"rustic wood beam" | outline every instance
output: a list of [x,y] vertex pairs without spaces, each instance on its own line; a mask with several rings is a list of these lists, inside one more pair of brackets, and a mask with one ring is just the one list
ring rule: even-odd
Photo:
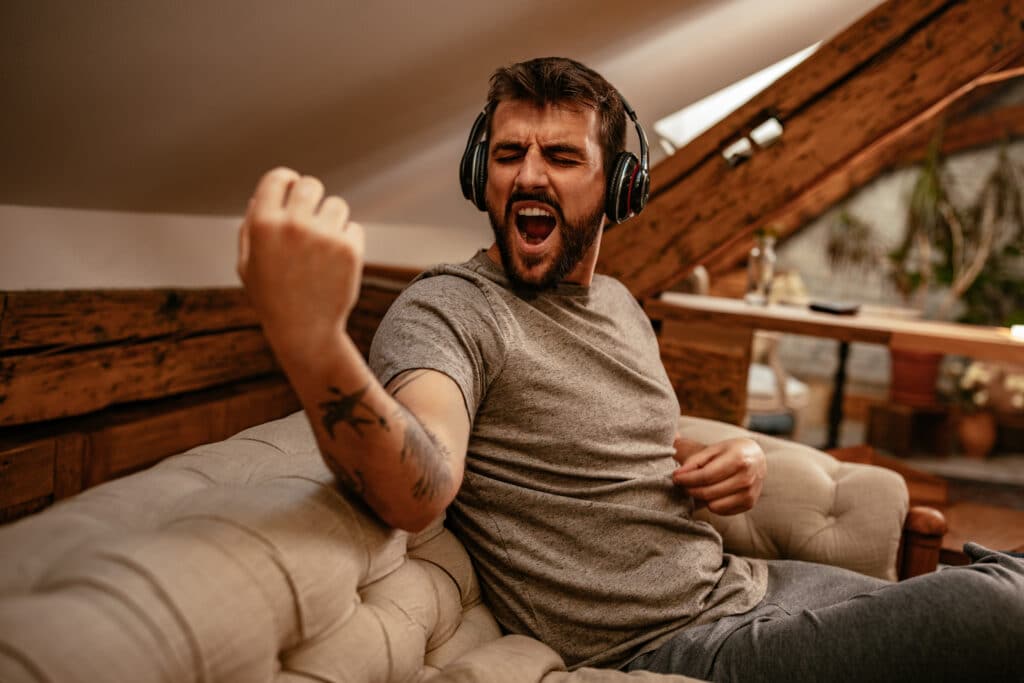
[[652,199],[676,185],[708,159],[714,157],[740,135],[746,135],[770,113],[785,121],[794,116],[809,103],[826,94],[838,83],[863,68],[886,50],[902,41],[920,25],[947,9],[954,3],[949,0],[928,0],[919,2],[889,2],[882,4],[824,44],[800,66],[785,74],[770,86],[665,160],[652,170]]
[[[626,227],[606,233],[599,269],[623,280],[640,299],[668,288],[684,277],[693,266],[752,231],[865,148],[984,73],[1000,69],[1024,55],[1024,0],[976,0],[970,3],[900,2],[889,0],[790,73],[791,100],[784,100],[772,88],[754,101],[781,120],[786,128],[781,140],[733,169],[716,153],[699,158],[671,183],[658,180],[659,191],[643,214]],[[748,123],[731,129],[733,135],[744,135]],[[725,138],[724,131],[717,126],[708,132]],[[869,55],[855,45],[872,43]],[[844,55],[838,46],[845,46],[853,56]],[[828,78],[818,75],[822,68],[828,68]],[[676,171],[680,162],[665,162]],[[699,144],[718,150],[706,140]]]
[[[274,373],[279,369],[242,289],[212,289],[208,290],[146,290],[19,292],[4,292],[5,308],[0,340],[0,427],[81,415],[120,403],[156,399]],[[402,287],[402,281],[367,277],[363,282],[360,298],[350,318],[349,332],[361,352],[367,356],[375,329]]]
[[[886,171],[920,162],[925,158],[929,142],[940,124],[941,114],[928,114],[912,125],[898,129],[874,143],[766,219],[764,223],[772,225],[781,239],[795,232],[843,199]],[[942,154],[948,155],[969,149],[1003,142],[1024,137],[1024,105],[974,114],[949,125],[943,135]],[[713,279],[730,271],[745,260],[754,242],[752,236],[746,235],[708,256],[704,264]]]
[[239,327],[256,327],[258,323],[255,313],[248,305],[244,290],[230,289],[83,290],[75,291],[13,291],[5,294],[7,304],[0,322],[0,354],[37,347],[70,347],[183,334],[193,334]]
[[[147,467],[162,459],[201,444],[224,439],[249,426],[275,419],[300,409],[299,401],[276,365],[242,289],[0,292],[0,523],[16,519],[101,482]],[[365,356],[378,323],[405,284],[419,272],[414,268],[366,265],[360,297],[350,319],[349,332]]]
[[107,480],[141,469],[169,456],[201,444],[224,439],[250,426],[282,417],[299,409],[299,403],[284,377],[277,376],[167,399],[150,404],[126,406],[71,420],[30,427],[0,429],[0,523],[12,520]]
[[273,372],[277,367],[270,349],[258,327],[221,333],[206,334],[182,340],[167,339],[136,344],[122,343],[49,355],[32,355],[6,358],[0,361],[0,426],[46,420],[91,412],[114,404],[151,399],[191,391]]

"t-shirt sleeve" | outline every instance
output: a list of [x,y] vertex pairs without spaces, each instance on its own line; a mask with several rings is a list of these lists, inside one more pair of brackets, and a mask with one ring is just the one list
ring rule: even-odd
[[425,368],[440,372],[450,377],[460,387],[471,424],[490,382],[499,372],[504,361],[506,345],[502,339],[500,327],[486,295],[476,284],[457,276],[440,275],[416,281],[398,297],[384,317],[373,339],[369,357],[370,368],[385,387],[396,375],[408,370]]

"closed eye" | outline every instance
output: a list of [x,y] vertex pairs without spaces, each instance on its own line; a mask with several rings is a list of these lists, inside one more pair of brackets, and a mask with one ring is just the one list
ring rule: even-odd
[[505,163],[520,159],[525,155],[525,148],[519,144],[507,142],[496,144],[492,150],[492,155],[495,160],[500,163]]
[[576,165],[583,162],[585,155],[583,150],[577,146],[571,144],[561,143],[547,145],[543,148],[543,152],[546,157],[553,162],[562,165]]

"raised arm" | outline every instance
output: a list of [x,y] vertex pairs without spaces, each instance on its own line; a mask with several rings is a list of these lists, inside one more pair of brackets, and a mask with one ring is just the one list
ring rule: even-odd
[[387,524],[412,531],[422,529],[452,501],[462,480],[469,427],[461,392],[455,382],[442,373],[426,370],[408,371],[393,379],[386,391],[372,374],[346,330],[349,315],[357,300],[363,264],[364,238],[362,226],[349,220],[348,207],[340,197],[324,197],[324,188],[317,179],[281,168],[268,172],[259,182],[240,230],[238,272],[278,360],[301,401],[325,459],[341,485],[359,495]]

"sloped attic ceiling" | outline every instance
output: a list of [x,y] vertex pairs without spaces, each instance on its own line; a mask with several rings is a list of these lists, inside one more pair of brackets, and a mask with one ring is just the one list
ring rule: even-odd
[[784,4],[747,0],[649,0],[635,4],[609,0],[522,1],[502,4],[463,0],[354,2],[249,0],[173,3],[152,0],[6,0],[0,7],[2,82],[5,104],[0,111],[0,144],[6,160],[0,169],[0,204],[9,204],[170,213],[238,214],[261,171],[283,163],[326,178],[329,189],[349,197],[360,220],[476,226],[481,218],[459,195],[455,170],[469,124],[482,102],[488,74],[497,65],[541,54],[560,54],[581,59],[601,71],[624,91],[649,129],[655,120],[805,46],[832,35],[877,4],[877,0],[793,0]]

